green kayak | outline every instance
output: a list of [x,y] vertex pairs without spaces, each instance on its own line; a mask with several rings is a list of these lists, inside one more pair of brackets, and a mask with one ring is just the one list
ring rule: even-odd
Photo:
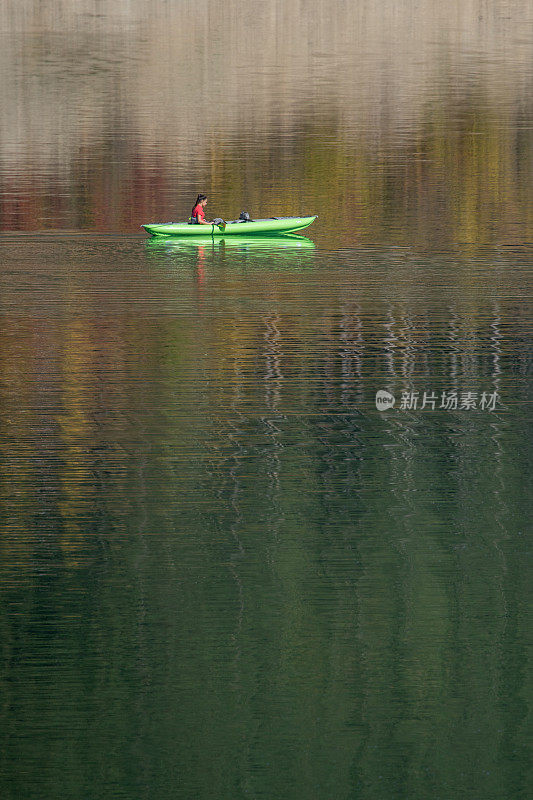
[[272,235],[284,233],[290,233],[301,230],[309,226],[316,218],[316,216],[300,217],[274,218],[258,220],[243,221],[239,220],[218,224],[213,223],[209,226],[196,224],[182,223],[159,223],[147,224],[142,226],[147,232],[154,236],[181,236],[185,237],[196,236],[248,236],[252,234]]

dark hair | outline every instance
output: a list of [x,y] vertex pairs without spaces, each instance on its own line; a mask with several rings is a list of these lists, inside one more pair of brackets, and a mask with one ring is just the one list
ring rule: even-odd
[[194,216],[194,213],[196,206],[204,200],[207,200],[207,196],[204,194],[198,194],[197,198],[193,207],[191,211],[191,216]]

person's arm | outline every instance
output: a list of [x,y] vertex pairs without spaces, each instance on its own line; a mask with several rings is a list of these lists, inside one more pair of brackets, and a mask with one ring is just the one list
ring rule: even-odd
[[198,224],[207,225],[211,225],[211,223],[210,222],[205,220],[205,216],[200,216],[200,214],[197,214],[196,217],[196,223]]

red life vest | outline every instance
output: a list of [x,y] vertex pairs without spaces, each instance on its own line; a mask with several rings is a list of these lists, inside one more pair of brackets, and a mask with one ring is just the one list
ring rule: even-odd
[[193,210],[192,215],[192,223],[198,223],[201,221],[205,221],[205,215],[204,210],[201,204],[197,204]]

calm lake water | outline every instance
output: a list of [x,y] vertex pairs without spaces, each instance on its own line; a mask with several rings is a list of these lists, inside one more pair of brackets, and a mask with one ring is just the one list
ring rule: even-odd
[[[0,795],[7,800],[238,798],[342,800],[526,800],[532,793],[531,510],[533,147],[531,4],[517,0],[431,2],[179,2],[19,2],[0,9],[2,104],[0,117]],[[305,238],[180,241],[146,239],[140,223],[185,218],[198,191],[209,193],[208,214],[229,217],[318,213]],[[376,409],[380,389],[395,397],[392,408]]]

